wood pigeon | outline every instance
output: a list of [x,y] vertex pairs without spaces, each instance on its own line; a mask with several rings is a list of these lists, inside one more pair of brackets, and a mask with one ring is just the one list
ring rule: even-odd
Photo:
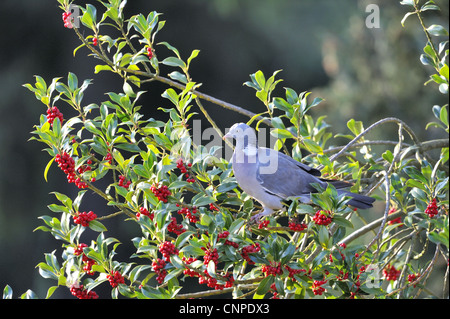
[[282,201],[294,196],[304,203],[310,203],[310,194],[318,191],[311,184],[316,183],[325,189],[330,182],[337,190],[339,195],[344,194],[352,197],[346,204],[363,209],[370,208],[375,199],[370,197],[349,192],[341,189],[352,185],[343,181],[322,179],[320,171],[307,165],[297,161],[284,154],[272,149],[257,146],[257,138],[254,129],[243,123],[235,123],[223,138],[233,138],[237,141],[231,162],[234,174],[237,181],[242,190],[262,204],[264,210],[252,218],[254,220],[273,213],[274,211],[283,209]]

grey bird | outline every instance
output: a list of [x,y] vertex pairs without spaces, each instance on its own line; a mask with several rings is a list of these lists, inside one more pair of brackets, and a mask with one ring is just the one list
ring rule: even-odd
[[341,189],[352,185],[349,183],[337,180],[328,180],[320,178],[321,174],[319,170],[297,161],[282,153],[272,149],[257,146],[257,138],[254,129],[243,123],[235,123],[223,138],[233,138],[237,141],[231,161],[235,178],[243,191],[262,204],[263,210],[251,218],[257,220],[263,216],[271,214],[277,210],[281,210],[285,207],[282,202],[289,197],[298,198],[300,202],[310,203],[310,194],[318,191],[312,184],[316,183],[325,189],[329,183],[335,187],[339,195],[343,194],[353,197],[346,203],[357,208],[365,209],[373,206],[374,198],[346,191]]

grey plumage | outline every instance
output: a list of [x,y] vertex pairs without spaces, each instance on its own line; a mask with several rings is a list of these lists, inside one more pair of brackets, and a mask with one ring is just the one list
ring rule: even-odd
[[272,149],[257,146],[256,132],[245,123],[238,123],[232,126],[224,138],[234,138],[236,142],[235,150],[231,161],[235,177],[239,185],[244,191],[262,204],[264,210],[253,218],[271,214],[276,210],[283,209],[282,200],[292,197],[296,197],[302,202],[310,202],[310,194],[318,191],[311,185],[315,183],[325,188],[329,182],[336,188],[339,194],[343,194],[353,197],[346,204],[362,209],[370,208],[375,199],[362,195],[349,192],[341,189],[352,185],[346,182],[335,180],[328,180],[320,178],[320,171],[307,165],[297,161],[284,154]]

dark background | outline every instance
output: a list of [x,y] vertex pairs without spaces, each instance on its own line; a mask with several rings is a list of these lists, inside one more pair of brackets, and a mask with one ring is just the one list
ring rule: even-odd
[[[278,76],[284,79],[275,94],[283,97],[285,85],[299,92],[307,90],[327,100],[311,112],[315,116],[327,115],[326,122],[333,126],[332,132],[347,134],[346,123],[350,118],[363,121],[367,126],[386,116],[399,117],[411,126],[422,140],[440,136],[436,129],[425,130],[426,123],[433,119],[430,111],[433,104],[444,105],[447,99],[435,89],[423,85],[431,71],[419,63],[419,58],[426,41],[416,17],[409,17],[404,29],[399,22],[409,8],[400,5],[398,1],[329,0],[279,1],[261,0],[128,0],[125,17],[154,10],[162,13],[167,26],[157,35],[157,42],[166,41],[178,48],[185,60],[195,48],[201,51],[191,68],[191,75],[195,81],[203,83],[202,92],[256,112],[264,112],[264,107],[254,95],[254,90],[242,85],[252,73],[261,70],[269,77],[277,69],[284,69]],[[50,234],[32,231],[43,223],[37,217],[52,214],[47,207],[55,198],[48,193],[56,191],[73,196],[77,190],[65,182],[65,176],[53,165],[46,183],[42,174],[49,157],[41,144],[27,141],[45,108],[22,84],[34,82],[33,75],[41,75],[49,84],[54,77],[66,77],[69,71],[76,73],[80,80],[93,79],[94,83],[85,94],[84,104],[104,101],[104,92],[121,92],[122,80],[107,72],[93,73],[96,60],[86,56],[87,50],[82,48],[73,58],[72,50],[80,44],[74,32],[64,28],[57,0],[1,0],[0,6],[0,290],[8,284],[14,289],[14,298],[31,288],[41,298],[45,297],[47,289],[56,283],[41,278],[35,266],[44,259],[43,253],[49,253],[61,246]],[[124,243],[118,249],[123,259],[131,255],[129,239],[139,234],[137,226],[117,220],[105,223],[112,234]],[[147,115],[163,119],[167,115],[155,109],[168,104],[160,95],[167,87],[156,82],[144,88],[149,92],[141,101]],[[214,105],[204,104],[222,129],[247,118]],[[365,27],[366,6],[371,3],[379,4],[382,24],[378,30]],[[448,1],[437,1],[443,11],[425,13],[426,24],[437,23],[448,27]],[[396,138],[397,126],[377,131],[377,138]],[[92,210],[105,208],[93,198],[86,207]],[[70,297],[69,292],[59,288],[54,297]],[[82,26],[81,31],[88,35],[88,30]],[[104,292],[100,297],[108,297],[110,293]],[[100,3],[91,1],[99,9]]]

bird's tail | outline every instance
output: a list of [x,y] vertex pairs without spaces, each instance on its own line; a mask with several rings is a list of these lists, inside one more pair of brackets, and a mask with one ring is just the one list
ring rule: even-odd
[[357,208],[364,209],[370,208],[373,207],[373,203],[375,200],[374,198],[367,196],[354,193],[347,191],[342,190],[338,190],[338,195],[344,194],[348,196],[353,197],[346,203],[349,205]]
[[344,194],[353,198],[346,203],[349,205],[357,208],[364,209],[370,208],[373,207],[373,203],[375,200],[374,198],[367,196],[358,194],[343,190],[340,188],[346,188],[351,186],[352,184],[348,182],[337,180],[333,180],[321,179],[322,181],[327,182],[333,185],[337,190],[339,195]]

